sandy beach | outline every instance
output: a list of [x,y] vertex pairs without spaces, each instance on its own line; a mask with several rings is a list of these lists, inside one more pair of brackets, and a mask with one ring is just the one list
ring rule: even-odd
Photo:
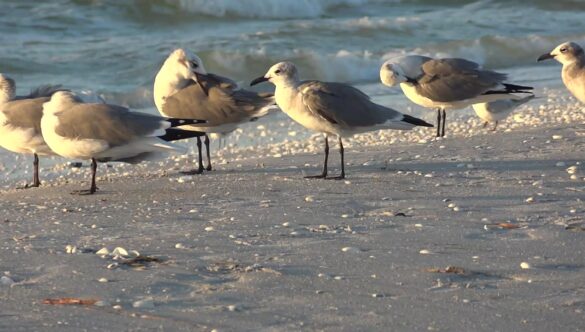
[[[349,142],[346,154],[348,179],[344,181],[305,180],[301,176],[319,172],[321,163],[320,137],[254,149],[221,150],[217,170],[200,176],[180,176],[189,159],[180,155],[165,161],[130,166],[99,166],[98,195],[81,197],[69,195],[70,191],[87,185],[88,168],[73,169],[61,163],[51,168],[52,176],[38,189],[14,190],[15,182],[4,182],[0,202],[0,270],[3,276],[0,288],[0,331],[83,331],[87,330],[242,331],[463,331],[583,331],[585,314],[584,244],[585,226],[585,133],[583,108],[573,102],[568,106],[530,106],[509,119],[497,133],[481,130],[478,120],[451,122],[454,135],[442,140],[427,139],[433,129],[363,135]],[[91,301],[84,305],[45,305],[44,300],[68,297]],[[337,146],[333,145],[331,166],[338,167]],[[116,257],[108,253],[118,246],[126,250]],[[379,138],[393,136],[393,145]]]

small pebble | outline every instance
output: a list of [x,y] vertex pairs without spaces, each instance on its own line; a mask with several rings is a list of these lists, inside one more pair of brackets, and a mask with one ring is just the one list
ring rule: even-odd
[[239,311],[239,310],[238,306],[234,305],[228,305],[227,308],[229,311],[234,312]]
[[345,278],[342,276],[335,276],[334,279],[337,280],[342,280]]
[[290,222],[285,222],[281,224],[283,225],[281,226],[285,227],[289,227],[291,225]]
[[563,136],[561,135],[553,135],[552,138],[554,140],[559,140],[563,138]]
[[131,305],[135,308],[144,308],[148,309],[150,308],[154,308],[155,306],[153,298],[149,297],[144,299],[136,301]]
[[0,285],[3,286],[11,286],[15,283],[14,280],[7,276],[4,276],[0,277]]
[[533,197],[529,197],[524,201],[528,203],[532,203],[534,202],[534,198]]
[[354,253],[359,253],[362,251],[358,248],[354,247],[345,247],[341,249],[343,252]]
[[214,227],[210,226],[208,226],[203,229],[208,232],[214,231]]
[[572,166],[566,169],[566,170],[568,174],[576,174],[576,173],[578,169],[578,167],[576,166]]
[[558,162],[554,165],[557,167],[565,167],[566,165],[566,163],[564,162]]
[[109,253],[110,253],[108,249],[104,247],[104,248],[101,249],[96,252],[97,255],[103,255],[101,256],[109,255]]
[[525,262],[521,262],[520,266],[522,270],[523,269],[530,269],[531,267],[531,265],[529,263]]
[[129,256],[129,254],[127,250],[121,247],[116,247],[111,253],[112,256]]
[[377,293],[373,293],[372,296],[372,297],[377,298],[381,298],[385,296],[382,294]]
[[69,254],[75,254],[77,251],[77,247],[73,245],[67,245],[65,248],[66,253]]
[[177,243],[176,245],[175,243],[175,248],[178,249],[184,249],[186,248],[185,245],[184,245],[181,243]]
[[304,200],[307,202],[314,202],[314,196],[310,195],[308,196],[306,196]]
[[106,283],[110,281],[106,278],[102,277],[103,278],[98,279],[98,282],[102,283]]
[[426,249],[423,249],[419,251],[419,254],[423,254],[424,255],[432,253],[430,251]]
[[343,214],[342,213],[341,218],[349,218],[349,214]]

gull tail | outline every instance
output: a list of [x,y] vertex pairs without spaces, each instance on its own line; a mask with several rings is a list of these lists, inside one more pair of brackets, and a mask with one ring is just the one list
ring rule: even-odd
[[504,88],[505,89],[499,90],[491,90],[484,93],[484,95],[499,94],[523,93],[528,93],[532,94],[533,87],[528,86],[524,86],[511,84],[504,83],[502,84]]
[[171,129],[166,129],[166,133],[163,135],[157,137],[159,138],[167,142],[168,142],[185,139],[196,137],[204,136],[205,134],[204,132],[184,130],[180,129],[170,128]]
[[402,121],[413,125],[416,126],[430,127],[434,127],[433,125],[423,120],[409,115],[403,114],[403,118]]

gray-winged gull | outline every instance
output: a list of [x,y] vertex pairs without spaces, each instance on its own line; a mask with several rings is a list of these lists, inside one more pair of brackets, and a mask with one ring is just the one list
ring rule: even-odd
[[12,152],[27,154],[33,154],[33,180],[32,184],[26,184],[23,188],[37,187],[40,185],[39,174],[39,156],[53,155],[54,153],[45,142],[42,135],[40,125],[42,114],[43,104],[50,99],[51,95],[60,90],[60,86],[52,86],[48,85],[39,87],[26,96],[16,96],[16,88],[14,80],[4,75],[0,74],[0,146]]
[[549,59],[555,59],[563,65],[562,70],[562,78],[563,82],[569,91],[581,102],[585,103],[585,53],[582,47],[573,42],[566,42],[556,47],[554,50],[539,57],[537,61],[541,61]]
[[509,99],[511,93],[529,93],[532,87],[522,86],[504,83],[507,78],[506,74],[481,69],[478,64],[464,59],[453,58],[437,59],[416,55],[410,55],[388,60],[381,66],[380,75],[382,83],[388,86],[399,84],[405,94],[410,100],[419,105],[428,108],[437,109],[437,137],[445,136],[446,110],[460,109],[475,104],[495,101],[502,99]]
[[424,121],[383,106],[373,103],[367,95],[350,85],[341,83],[314,81],[300,81],[297,69],[292,62],[281,62],[272,66],[265,75],[252,81],[251,86],[266,81],[272,82],[276,86],[275,95],[276,103],[287,115],[300,124],[309,129],[325,134],[325,159],[322,174],[306,178],[327,178],[327,165],[329,150],[328,135],[334,135],[338,137],[341,157],[341,175],[333,179],[341,179],[345,178],[344,163],[344,150],[342,142],[342,138],[365,132],[382,129],[393,129],[408,130],[418,126],[433,127]]
[[[274,108],[274,98],[272,94],[256,92],[240,89],[235,82],[228,78],[209,73],[205,70],[202,60],[192,52],[182,49],[176,49],[167,58],[156,76],[154,86],[154,97],[157,108],[163,116],[183,118],[207,119],[208,123],[204,126],[184,126],[180,128],[205,132],[204,141],[206,146],[208,163],[206,169],[211,170],[209,139],[208,133],[226,134],[236,129],[239,124],[257,119],[265,115]],[[201,139],[197,137],[197,144],[199,156],[198,169],[190,172],[200,174],[203,170]]]
[[95,182],[97,162],[116,161],[134,163],[149,159],[160,153],[177,151],[184,152],[184,148],[167,142],[203,135],[202,132],[180,130],[172,127],[205,122],[200,120],[164,118],[144,113],[131,112],[125,107],[114,105],[98,103],[83,103],[80,98],[71,92],[61,91],[54,93],[50,100],[43,105],[43,115],[41,121],[42,134],[48,146],[57,154],[67,158],[78,159],[91,159],[92,165],[92,176],[90,189],[73,192],[79,194],[94,194],[97,188]]

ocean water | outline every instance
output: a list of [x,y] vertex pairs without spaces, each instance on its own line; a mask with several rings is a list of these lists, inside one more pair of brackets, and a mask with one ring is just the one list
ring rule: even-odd
[[[228,76],[245,85],[252,79],[263,74],[272,64],[284,60],[294,61],[299,67],[302,78],[341,81],[356,85],[386,105],[433,119],[431,112],[425,113],[408,102],[397,89],[390,89],[379,84],[378,69],[383,61],[394,56],[413,53],[442,57],[464,57],[478,62],[486,67],[510,73],[511,81],[543,87],[560,87],[559,66],[553,62],[536,65],[535,58],[567,39],[585,43],[585,1],[574,0],[492,1],[448,0],[443,1],[425,0],[94,0],[56,0],[52,1],[0,0],[0,71],[16,79],[20,95],[40,84],[53,83],[77,90],[89,90],[100,94],[109,102],[123,104],[140,111],[155,112],[152,99],[152,83],[157,70],[168,53],[176,47],[189,48],[202,57],[209,71]],[[281,114],[264,121],[266,126],[285,119]],[[270,90],[271,86],[265,84],[261,89]],[[271,141],[277,141],[283,137],[271,137]]]

